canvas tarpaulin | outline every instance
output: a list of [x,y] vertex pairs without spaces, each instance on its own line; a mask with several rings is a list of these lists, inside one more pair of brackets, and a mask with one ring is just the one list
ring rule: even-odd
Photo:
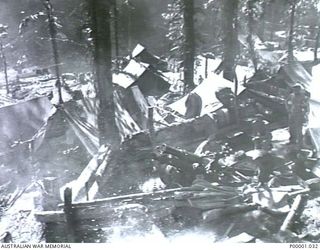
[[79,116],[74,113],[71,112],[66,109],[62,109],[68,122],[76,135],[86,149],[91,155],[95,155],[98,151],[99,145],[99,141],[98,132],[96,128],[89,123],[80,118]]
[[[225,79],[220,76],[213,74],[211,78],[206,79],[190,93],[195,93],[201,97],[202,103],[202,107],[201,116],[213,112],[223,106],[216,97],[215,92],[225,87],[231,88],[232,91],[235,85],[234,83]],[[186,113],[186,108],[185,104],[188,95],[187,95],[175,102],[169,105],[169,108],[183,115]],[[244,87],[240,85],[238,90],[238,94],[243,91]]]
[[115,90],[114,94],[115,112],[115,118],[116,124],[118,128],[121,140],[123,140],[127,137],[142,131],[142,130],[139,126],[133,119],[130,115],[128,111],[123,107],[120,95]]
[[14,143],[27,141],[32,139],[37,132],[45,125],[48,119],[54,111],[54,109],[47,97],[40,97],[13,105],[2,107],[0,110],[0,149],[3,153],[9,150]]

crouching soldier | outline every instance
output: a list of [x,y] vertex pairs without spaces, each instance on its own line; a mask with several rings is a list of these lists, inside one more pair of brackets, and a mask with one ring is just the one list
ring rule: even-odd
[[263,119],[263,115],[259,114],[258,113],[252,123],[252,140],[254,145],[254,149],[266,150],[267,151],[271,149],[272,148],[271,139],[272,141],[272,136],[270,131],[268,127],[267,128],[267,123],[268,122]]

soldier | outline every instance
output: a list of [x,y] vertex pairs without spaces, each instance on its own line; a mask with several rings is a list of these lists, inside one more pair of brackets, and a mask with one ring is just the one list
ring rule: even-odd
[[186,118],[190,119],[195,117],[200,116],[202,108],[202,100],[200,96],[197,93],[191,92],[188,96],[185,103],[186,109],[186,115],[185,113]]
[[302,132],[304,123],[306,124],[309,111],[309,102],[308,93],[302,89],[300,85],[295,85],[292,93],[288,97],[286,101],[286,106],[288,113],[288,118],[290,138],[290,143],[296,144],[300,149],[303,144],[303,136]]
[[263,119],[263,115],[261,114],[257,114],[255,117],[255,118],[252,123],[252,138],[254,145],[254,147],[255,149],[270,150],[272,146],[271,142],[272,136],[270,131],[267,126],[267,122]]
[[238,109],[237,109],[235,100],[236,98],[235,94],[232,92],[231,88],[229,88],[225,87],[215,92],[216,97],[223,105],[223,107],[227,109],[229,114],[232,119],[232,121],[238,121]]

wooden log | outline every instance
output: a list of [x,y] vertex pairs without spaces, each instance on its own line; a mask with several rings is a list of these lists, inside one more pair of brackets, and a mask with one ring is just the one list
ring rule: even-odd
[[[99,170],[101,172],[99,168],[104,161],[106,157],[109,157],[111,149],[110,150],[111,146],[107,145],[109,146],[105,146],[101,147],[99,151],[100,153],[92,158],[92,159],[89,163],[81,173],[77,179],[67,184],[63,187],[61,188],[63,192],[66,186],[71,188],[73,193],[73,198],[72,196],[73,201],[86,199],[88,191],[93,184],[96,180],[97,176],[96,177],[96,172]],[[86,190],[86,187],[88,187],[88,190]]]
[[99,191],[99,187],[102,182],[103,184],[103,177],[108,166],[111,160],[111,156],[110,158],[111,152],[112,152],[110,148],[109,148],[106,153],[105,157],[100,165],[96,171],[93,178],[94,178],[94,181],[90,188],[89,186],[88,188],[87,199],[88,202],[91,199],[95,199]]
[[[121,210],[127,209],[128,211],[134,209],[140,208],[144,208],[145,213],[152,214],[157,217],[156,211],[163,210],[159,215],[163,216],[168,214],[168,208],[180,206],[185,206],[188,204],[187,201],[177,203],[171,200],[166,201],[161,201],[160,208],[157,200],[153,203],[149,203],[148,206],[144,206],[142,201],[141,203],[132,201],[132,203],[123,205],[123,203],[105,204],[98,206],[90,205],[92,206],[84,206],[80,207],[72,208],[72,218],[76,226],[72,227],[73,232],[77,227],[80,222],[86,220],[91,221],[95,221],[99,222],[102,220],[107,221],[111,221],[115,219]],[[67,218],[66,214],[62,211],[41,211],[36,213],[36,218],[39,222],[48,223],[66,223],[66,228],[68,225]]]
[[89,183],[87,182],[86,181],[85,186],[86,199],[88,202],[89,198]]
[[[90,206],[101,206],[107,204],[114,204],[126,202],[130,202],[138,200],[145,200],[162,201],[170,199],[178,200],[189,199],[193,196],[195,197],[208,198],[212,197],[210,190],[203,192],[204,188],[200,188],[191,186],[192,187],[185,187],[169,189],[161,190],[153,192],[137,193],[111,197],[101,199],[97,199],[92,201],[87,201],[73,202],[72,207],[75,208]],[[223,196],[225,195],[229,197],[234,197],[237,193],[236,189],[232,187],[228,187],[212,186],[212,192],[219,193]],[[63,209],[64,204],[59,204],[58,207]]]
[[[187,206],[196,207],[203,210],[207,210],[217,208],[228,208],[239,204],[243,204],[241,197],[235,195],[234,192],[232,197],[228,192],[217,193],[215,191],[213,196],[210,191],[197,190],[193,190],[191,186],[187,188],[178,188],[146,193],[132,194],[113,197],[91,201],[87,201],[72,203],[70,201],[70,194],[66,193],[66,200],[65,204],[60,204],[59,207],[63,207],[66,214],[65,220],[62,216],[62,211],[42,212],[37,213],[36,217],[39,221],[46,222],[66,222],[71,226],[74,221],[85,220],[95,220],[112,218],[114,214],[123,204],[127,204],[128,207],[135,204],[139,204],[147,207],[149,212],[152,213],[160,205],[163,209],[175,207],[180,207]],[[236,207],[237,211],[242,208]],[[67,188],[66,192],[71,192]]]
[[67,238],[69,243],[71,243],[75,242],[75,234],[74,230],[76,225],[72,205],[72,189],[70,188],[66,188],[64,192],[64,211],[66,220],[67,234]]
[[153,122],[154,116],[154,108],[152,107],[148,107],[148,117],[147,124],[148,130],[151,136],[154,132],[154,120]]
[[[125,195],[90,201],[79,202],[71,204],[72,208],[72,215],[75,220],[98,220],[102,219],[113,218],[116,211],[125,204],[127,207],[140,204],[148,208],[146,212],[157,216],[154,211],[160,206],[165,210],[163,214],[167,214],[167,208],[178,207],[186,207],[184,206],[195,207],[203,210],[207,210],[217,208],[222,208],[224,209],[234,205],[243,203],[241,197],[224,193],[212,195],[209,191],[207,192],[195,190],[191,191],[192,187],[188,188],[179,188],[148,193],[144,193]],[[49,221],[55,219],[61,221],[60,213],[52,213],[47,214],[43,213],[39,213],[38,218],[43,221]]]
[[[84,207],[73,209],[73,213],[74,221],[78,224],[79,221],[86,220],[99,220],[103,218],[107,218],[111,216],[114,212],[116,208],[117,207],[114,208],[106,206],[87,206],[89,207]],[[64,223],[68,224],[66,217],[67,217],[64,211],[60,210],[61,211],[39,211],[35,212],[35,217],[39,222],[46,223]],[[77,227],[71,227],[72,230],[68,229],[71,231],[75,229]]]
[[111,152],[112,152],[110,148],[109,147],[105,153],[104,158],[102,162],[99,166],[95,173],[95,180],[99,182],[99,180],[103,178],[104,175],[111,158],[110,155],[111,157]]
[[297,196],[294,201],[290,210],[290,211],[284,221],[280,229],[281,232],[287,231],[292,223],[297,212],[298,211],[301,204],[302,199],[302,195],[297,195]]
[[205,80],[208,76],[208,57],[205,57]]
[[[164,195],[171,195],[175,192],[179,192],[191,190],[191,189],[187,187],[186,188],[182,187],[184,188],[179,188],[169,189],[152,192],[133,194],[124,195],[118,196],[105,198],[101,199],[97,199],[93,201],[89,201],[75,202],[72,204],[73,208],[91,206],[100,206],[104,204],[110,203],[110,204],[118,202],[122,202],[127,200],[131,200],[131,201],[139,199],[148,198],[153,198],[151,199],[159,198],[164,200],[165,199]],[[60,208],[64,206],[64,204],[59,204],[58,207],[61,207]]]

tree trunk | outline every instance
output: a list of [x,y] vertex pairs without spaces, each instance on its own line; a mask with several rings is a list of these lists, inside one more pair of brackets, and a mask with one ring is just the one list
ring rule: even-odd
[[294,34],[294,30],[295,14],[296,2],[297,1],[293,0],[291,2],[291,8],[290,23],[290,27],[288,41],[288,63],[293,62],[294,58],[293,51],[294,51],[293,42]]
[[2,40],[0,38],[0,49],[1,57],[3,61],[4,72],[6,85],[6,91],[8,95],[10,91],[9,88],[9,84],[7,70],[7,64],[6,57],[4,51]]
[[263,41],[265,40],[265,34],[266,22],[266,18],[267,4],[265,0],[262,4],[262,13],[260,17],[260,28],[258,32],[259,32],[260,39]]
[[238,0],[225,0],[224,3],[223,10],[224,20],[223,25],[224,25],[223,29],[225,33],[224,40],[224,60],[223,67],[224,65],[223,77],[228,80],[233,81],[235,77],[235,62],[237,51],[237,28],[236,30],[238,4]]
[[44,0],[44,2],[43,3],[46,9],[49,23],[49,31],[52,48],[53,52],[54,60],[55,71],[57,80],[56,85],[58,89],[59,100],[59,104],[63,103],[61,87],[60,70],[60,59],[58,51],[56,37],[57,33],[53,13],[53,9],[50,0]]
[[118,19],[119,18],[117,6],[117,0],[114,0],[113,5],[114,24],[114,33],[115,49],[115,53],[117,68],[119,68],[119,62],[118,64],[119,56],[119,42]]
[[254,10],[253,8],[254,0],[249,0],[247,4],[248,4],[248,27],[249,31],[248,40],[250,55],[255,71],[256,72],[257,72],[258,66],[257,59],[255,51],[255,43],[253,39],[254,25]]
[[320,23],[317,30],[316,40],[315,38],[314,54],[314,62],[317,63],[318,59],[318,51],[320,39]]
[[194,1],[192,0],[183,0],[183,9],[184,31],[185,38],[184,47],[184,57],[183,61],[184,71],[184,77],[185,85],[189,88],[193,88],[194,86],[194,64],[195,48],[194,25]]
[[130,5],[129,7],[129,3],[127,7],[128,9],[127,14],[128,14],[127,31],[127,48],[129,53],[131,53],[132,47],[133,49],[132,42],[132,10]]
[[118,133],[115,122],[115,118],[113,98],[113,91],[111,67],[111,44],[110,15],[110,6],[108,2],[103,0],[89,0],[89,4],[90,10],[89,14],[91,19],[92,35],[94,48],[93,49],[94,74],[95,80],[95,85],[98,102],[98,121],[99,139],[100,145],[104,144],[107,142],[118,142]]
[[271,3],[269,8],[270,14],[270,36],[269,40],[272,41],[274,40],[274,26],[275,8],[274,3]]

